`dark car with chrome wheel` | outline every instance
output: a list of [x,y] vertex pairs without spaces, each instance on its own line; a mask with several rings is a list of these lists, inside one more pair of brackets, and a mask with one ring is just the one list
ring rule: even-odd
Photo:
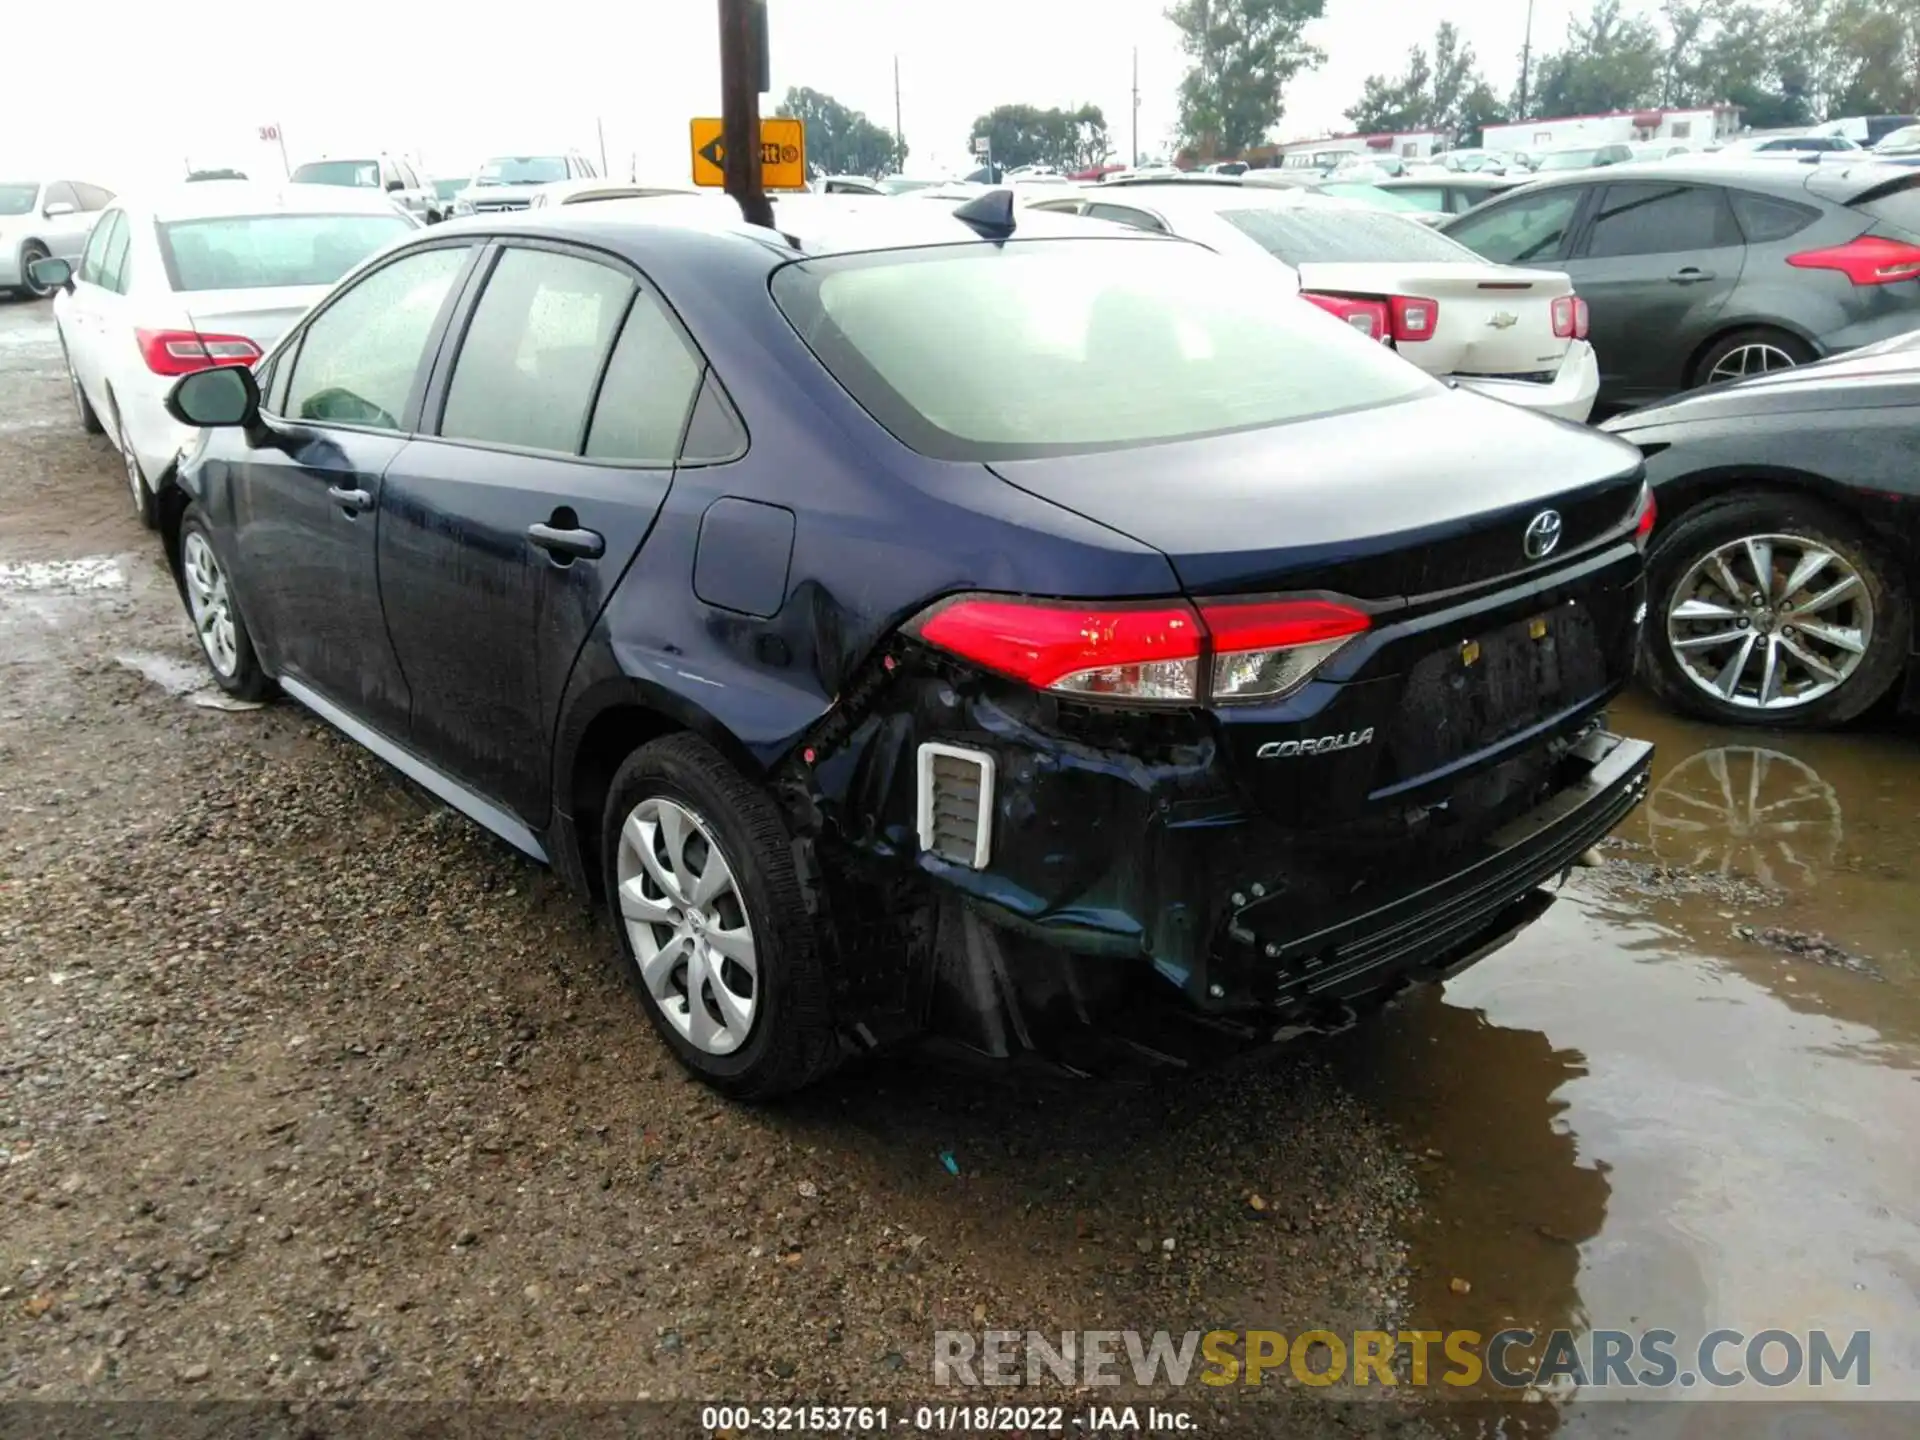
[[1833,360],[1701,391],[1672,402],[1615,417],[1602,427],[1641,447],[1660,508],[1648,569],[1652,614],[1642,641],[1642,672],[1658,694],[1681,709],[1722,722],[1801,727],[1831,726],[1858,718],[1897,689],[1902,707],[1920,711],[1920,665],[1914,652],[1913,604],[1920,551],[1920,341],[1919,331]]
[[703,198],[614,201],[451,222],[351,274],[253,369],[207,369],[177,385],[175,417],[207,427],[163,501],[163,529],[184,600],[221,686],[254,697],[277,687],[608,908],[626,973],[668,1048],[703,1080],[741,1097],[793,1089],[852,1055],[931,1032],[996,1056],[1202,1058],[1349,1021],[1407,984],[1447,976],[1515,936],[1551,901],[1544,890],[1643,795],[1652,747],[1605,732],[1600,710],[1630,677],[1652,513],[1638,453],[1618,440],[1445,387],[1312,305],[1243,288],[1233,262],[1174,238],[1015,213],[1003,191],[959,209],[783,199],[778,232],[743,225]]

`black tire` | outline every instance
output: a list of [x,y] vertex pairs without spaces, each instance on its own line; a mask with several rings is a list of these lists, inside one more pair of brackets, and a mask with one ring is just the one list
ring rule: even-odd
[[116,405],[115,416],[115,440],[136,518],[144,528],[151,530],[157,527],[159,502],[141,466]]
[[[1790,729],[1812,729],[1839,726],[1858,718],[1881,700],[1899,678],[1907,658],[1912,627],[1912,604],[1903,577],[1856,525],[1812,499],[1789,493],[1771,493],[1710,502],[1687,513],[1657,534],[1649,557],[1649,611],[1640,646],[1640,673],[1657,695],[1675,708],[1720,723]],[[1676,593],[1694,565],[1719,547],[1743,537],[1781,533],[1815,542],[1833,551],[1859,574],[1872,608],[1872,631],[1864,656],[1851,674],[1831,692],[1798,706],[1763,710],[1723,700],[1690,678],[1670,643],[1668,616],[1680,598]]]
[[68,378],[72,397],[84,433],[99,435],[104,433],[104,425],[86,394],[73,366],[63,333],[60,337],[63,360]]
[[[764,1100],[809,1085],[830,1072],[840,1059],[816,924],[803,899],[786,824],[771,797],[736,770],[709,742],[684,732],[652,742],[631,754],[615,775],[607,799],[601,839],[602,873],[609,913],[620,945],[623,973],[664,1042],[684,1067],[716,1090],[740,1100]],[[754,1012],[744,1041],[726,1055],[700,1049],[683,1036],[647,989],[620,905],[619,854],[623,827],[636,808],[649,799],[669,800],[690,811],[710,829],[734,878],[755,949]]]
[[[1708,385],[1716,368],[1739,351],[1750,347],[1763,346],[1786,358],[1787,364],[1772,363],[1768,369],[1784,369],[1806,364],[1818,358],[1816,352],[1803,340],[1789,332],[1769,327],[1752,327],[1731,332],[1719,338],[1700,356],[1689,379],[1690,389]],[[1757,370],[1749,373],[1764,373]]]
[[36,241],[29,241],[22,247],[19,260],[20,274],[19,293],[30,299],[38,300],[45,299],[53,293],[53,287],[40,285],[31,278],[30,267],[35,260],[49,258],[49,252],[44,245]]
[[187,571],[195,536],[213,557],[217,573],[221,573],[207,524],[197,505],[189,505],[181,520],[176,561],[181,569],[183,596],[190,622],[216,684],[228,694],[245,701],[263,701],[271,695],[274,686],[260,664],[244,617],[228,581],[225,592],[233,634],[234,662],[230,669],[223,669],[213,641],[200,625],[193,598],[197,579]]

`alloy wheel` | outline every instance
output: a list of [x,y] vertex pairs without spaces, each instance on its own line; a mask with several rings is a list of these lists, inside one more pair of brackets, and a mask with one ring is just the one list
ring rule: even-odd
[[191,617],[208,661],[222,678],[231,679],[238,669],[239,655],[236,622],[227,580],[208,541],[197,531],[188,533],[183,546],[183,568]]
[[1750,711],[1790,711],[1814,703],[1843,686],[1863,662],[1872,643],[1875,617],[1871,595],[1859,571],[1831,547],[1803,537],[1785,534],[1761,534],[1728,541],[1698,559],[1674,589],[1666,618],[1667,642],[1680,669],[1694,685],[1722,703]]
[[84,426],[88,424],[88,406],[83,387],[69,358],[66,363],[66,369],[71,395],[77,416]]
[[1721,357],[1708,374],[1708,383],[1718,383],[1795,367],[1797,362],[1793,356],[1779,346],[1763,342],[1751,342],[1737,347]]
[[47,252],[37,245],[26,248],[21,257],[21,270],[20,281],[27,294],[34,299],[43,299],[52,294],[53,287],[36,281],[31,272],[31,267],[34,261],[47,257]]
[[645,989],[663,1015],[693,1047],[710,1055],[727,1055],[746,1043],[759,1005],[759,975],[754,936],[737,880],[711,827],[690,808],[665,797],[650,797],[636,805],[621,829],[616,865],[619,907]]
[[145,515],[147,511],[147,486],[141,471],[135,451],[126,431],[124,420],[120,420],[117,429],[118,441],[125,474],[137,515]]

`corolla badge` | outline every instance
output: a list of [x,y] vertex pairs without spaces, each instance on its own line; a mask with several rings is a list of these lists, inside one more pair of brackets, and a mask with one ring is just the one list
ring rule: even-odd
[[1536,515],[1529,523],[1523,535],[1523,551],[1527,559],[1536,561],[1546,558],[1558,547],[1562,533],[1562,519],[1556,510],[1545,510]]
[[1296,758],[1324,754],[1370,744],[1376,732],[1372,726],[1362,730],[1307,739],[1265,743],[1255,752],[1260,759]]

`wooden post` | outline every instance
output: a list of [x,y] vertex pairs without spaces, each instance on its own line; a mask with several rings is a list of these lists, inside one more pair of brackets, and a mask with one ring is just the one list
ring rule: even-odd
[[763,187],[760,150],[759,88],[765,71],[762,43],[765,32],[764,0],[719,0],[720,46],[725,192],[736,200],[747,223],[772,228],[773,211]]

